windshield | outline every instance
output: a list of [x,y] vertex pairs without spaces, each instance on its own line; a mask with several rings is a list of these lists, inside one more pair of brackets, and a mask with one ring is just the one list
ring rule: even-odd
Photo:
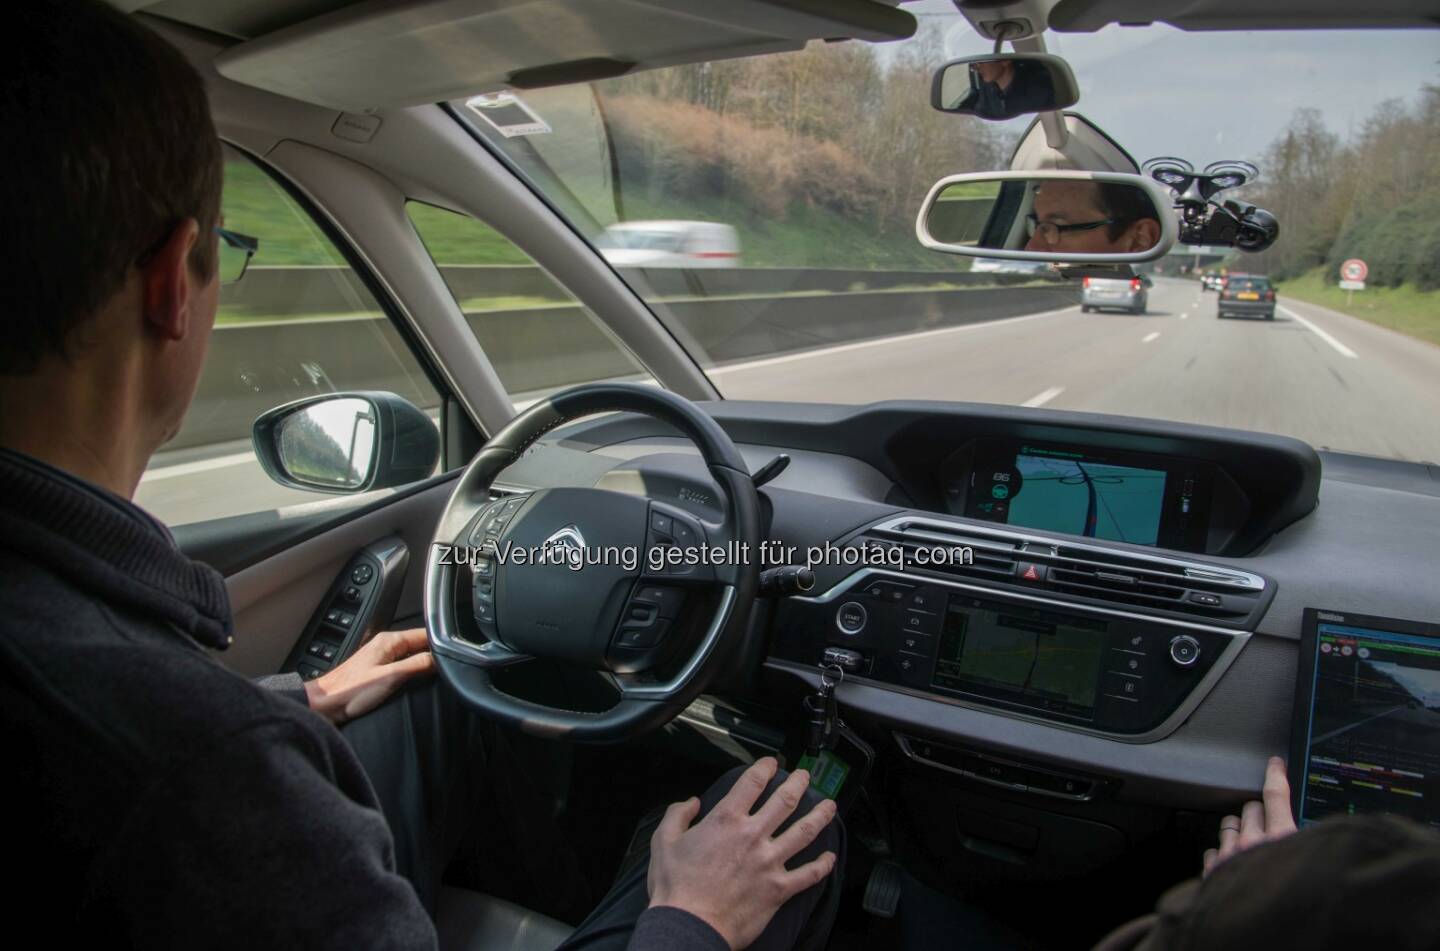
[[[891,44],[813,43],[803,51],[648,71],[601,82],[515,93],[528,126],[507,126],[491,94],[479,106],[456,100],[452,110],[598,248],[692,354],[726,398],[856,403],[885,399],[963,400],[1142,416],[1291,435],[1318,446],[1403,459],[1440,460],[1440,346],[1440,35],[1432,31],[1185,32],[1161,25],[1046,36],[1047,48],[1072,64],[1082,94],[1074,109],[1141,161],[1177,155],[1200,169],[1212,161],[1241,158],[1259,166],[1259,179],[1230,193],[1271,211],[1280,221],[1280,240],[1262,255],[1187,245],[1137,269],[1154,280],[1122,301],[1083,300],[1079,281],[1058,281],[1024,263],[958,257],[926,249],[915,238],[915,218],[929,187],[942,175],[1004,168],[1035,117],[998,122],[937,112],[929,105],[932,76],[941,62],[993,49],[948,3],[918,3],[920,30],[910,40]],[[1217,284],[1199,278],[1233,271],[1269,277],[1277,293],[1275,307],[1221,314]],[[679,251],[686,223],[708,223],[732,236],[698,253],[638,256],[635,251]]]

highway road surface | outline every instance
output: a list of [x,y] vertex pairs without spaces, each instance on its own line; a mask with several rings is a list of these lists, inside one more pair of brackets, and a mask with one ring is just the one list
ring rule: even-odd
[[[1168,419],[1294,436],[1315,446],[1393,458],[1440,462],[1440,348],[1325,308],[1281,298],[1274,321],[1216,318],[1216,294],[1201,291],[1196,282],[1159,278],[1151,291],[1149,314],[1083,313],[1077,308],[847,344],[718,367],[710,373],[728,398],[856,403],[903,398],[991,402]],[[263,475],[243,442],[159,458],[140,486],[138,501],[172,525],[302,503],[326,505],[325,496],[280,488]]]

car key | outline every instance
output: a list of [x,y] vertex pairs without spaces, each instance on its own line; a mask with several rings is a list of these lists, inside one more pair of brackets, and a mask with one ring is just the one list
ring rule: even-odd
[[806,752],[805,759],[818,759],[823,751],[830,748],[833,744],[836,725],[838,721],[838,706],[835,696],[836,687],[843,680],[844,672],[837,664],[822,666],[820,685],[816,693],[806,695],[803,702],[808,715]]

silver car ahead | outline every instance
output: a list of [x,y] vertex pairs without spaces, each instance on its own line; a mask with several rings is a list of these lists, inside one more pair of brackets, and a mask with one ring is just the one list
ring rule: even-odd
[[1123,309],[1135,314],[1145,314],[1148,302],[1148,289],[1152,283],[1148,277],[1139,276],[1130,278],[1109,278],[1087,277],[1083,279],[1081,307],[1083,313],[1104,308]]

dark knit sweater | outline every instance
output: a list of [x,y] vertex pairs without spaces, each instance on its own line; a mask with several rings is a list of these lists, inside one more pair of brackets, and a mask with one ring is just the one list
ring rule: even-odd
[[[391,836],[362,767],[338,731],[304,706],[226,670],[206,650],[225,650],[233,633],[223,577],[179,552],[165,528],[129,502],[21,454],[0,449],[0,745],[6,761],[8,907],[25,913],[56,940],[94,940],[104,947],[267,948],[423,948],[435,945],[435,930],[408,881],[395,871]],[[718,936],[698,919],[674,912],[643,917],[630,948],[675,947],[677,918],[686,948],[724,947]]]

